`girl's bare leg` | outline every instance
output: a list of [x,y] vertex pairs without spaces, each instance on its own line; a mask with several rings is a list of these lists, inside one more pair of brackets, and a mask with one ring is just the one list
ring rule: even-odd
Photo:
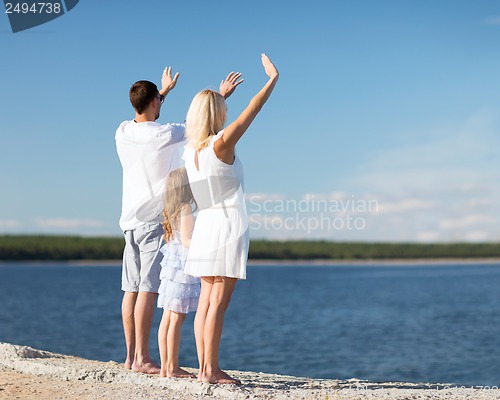
[[162,317],[158,331],[158,341],[161,363],[160,377],[167,377],[167,369],[168,353],[167,340],[170,322],[171,310],[164,309]]
[[239,381],[231,377],[219,368],[218,359],[219,348],[224,319],[224,314],[229,304],[237,279],[225,277],[215,277],[210,296],[210,303],[206,317],[204,329],[204,360],[202,376],[202,381],[213,383],[242,384]]
[[178,361],[182,327],[186,314],[170,311],[170,321],[167,338],[167,369],[166,367],[167,377],[182,378],[193,378],[194,376],[190,373],[180,368]]
[[202,380],[203,369],[204,365],[204,336],[205,322],[210,302],[210,298],[214,277],[202,277],[201,282],[201,289],[199,301],[194,321],[194,329],[199,366],[198,382]]

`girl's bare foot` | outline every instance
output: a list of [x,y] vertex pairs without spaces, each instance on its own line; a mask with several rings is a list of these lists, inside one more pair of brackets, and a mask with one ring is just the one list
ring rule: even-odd
[[204,373],[202,377],[202,382],[206,382],[214,384],[232,384],[241,385],[241,381],[237,379],[233,378],[223,371],[219,369],[213,373],[212,374]]
[[180,368],[177,368],[171,371],[168,371],[167,376],[170,378],[195,378],[197,377],[193,374]]
[[137,372],[149,374],[159,374],[160,372],[160,366],[152,362],[148,362],[140,364],[134,362],[131,367],[131,369],[135,372]]

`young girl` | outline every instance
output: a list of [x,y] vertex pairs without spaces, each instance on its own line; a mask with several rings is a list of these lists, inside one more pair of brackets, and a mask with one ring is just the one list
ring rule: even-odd
[[262,54],[262,64],[269,79],[237,119],[224,129],[227,112],[224,97],[218,93],[210,90],[205,90],[197,94],[191,103],[186,120],[186,134],[190,144],[185,148],[184,157],[186,168],[196,202],[200,206],[185,269],[185,273],[202,278],[200,299],[194,322],[196,343],[200,368],[198,379],[203,382],[237,384],[241,383],[220,369],[218,361],[219,347],[223,326],[224,314],[229,304],[237,279],[246,279],[246,264],[249,244],[248,221],[243,191],[243,167],[235,153],[235,146],[259,112],[271,94],[278,80],[279,73],[267,56]]
[[200,279],[184,274],[184,268],[193,229],[194,225],[193,206],[196,207],[189,184],[185,168],[179,168],[174,170],[169,174],[166,186],[164,215],[165,219],[163,226],[165,232],[164,236],[166,244],[161,248],[163,254],[162,267],[160,275],[161,282],[159,290],[158,307],[164,309],[162,319],[159,327],[158,336],[161,364],[160,377],[190,378],[195,376],[178,367],[178,359],[182,325],[188,312],[196,311],[200,292]]

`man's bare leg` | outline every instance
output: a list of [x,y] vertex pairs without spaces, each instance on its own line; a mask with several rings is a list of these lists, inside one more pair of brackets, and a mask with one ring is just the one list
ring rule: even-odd
[[150,332],[152,324],[155,302],[156,304],[157,293],[143,292],[139,292],[136,303],[134,312],[135,320],[135,334],[136,340],[135,357],[132,366],[133,371],[151,374],[155,374],[160,372],[160,367],[151,360],[148,347]]
[[135,326],[134,311],[138,293],[130,292],[124,292],[122,303],[122,318],[127,352],[127,356],[126,360],[124,364],[125,368],[131,369],[134,360],[135,354]]
[[237,279],[225,277],[215,277],[210,298],[210,304],[206,318],[204,330],[204,364],[202,376],[202,381],[211,383],[230,384],[242,384],[239,380],[233,378],[219,368],[218,360],[219,348],[224,319],[224,314],[229,304]]

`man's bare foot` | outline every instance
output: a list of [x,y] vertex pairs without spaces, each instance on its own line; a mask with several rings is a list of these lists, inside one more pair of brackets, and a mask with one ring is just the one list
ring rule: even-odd
[[193,374],[180,368],[176,368],[176,369],[167,372],[167,376],[171,378],[195,378],[197,377]]
[[207,382],[213,384],[232,384],[241,385],[241,381],[237,379],[231,377],[226,373],[220,369],[214,373],[209,375],[209,374],[204,373],[202,377],[202,382]]
[[160,366],[152,362],[142,363],[144,364],[139,364],[134,362],[131,367],[131,369],[135,372],[137,372],[149,374],[159,374],[160,372]]

